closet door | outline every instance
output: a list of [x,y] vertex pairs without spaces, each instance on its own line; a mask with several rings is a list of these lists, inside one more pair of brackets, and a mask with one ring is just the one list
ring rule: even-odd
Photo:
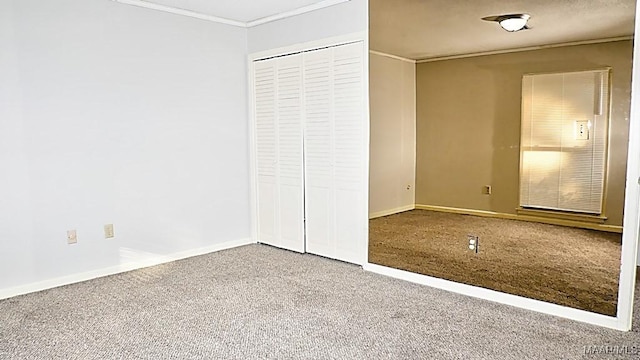
[[304,191],[302,113],[302,55],[293,55],[289,56],[254,62],[255,87],[255,127],[257,174],[257,188],[258,242],[300,252],[305,251],[304,230]]
[[278,172],[278,224],[280,243],[274,245],[300,252],[305,252],[304,225],[304,181],[303,158],[303,124],[302,101],[302,54],[277,58],[277,124],[278,154],[277,158]]
[[356,43],[304,53],[304,91],[305,143],[306,247],[308,252],[344,261],[361,264],[365,261],[362,248],[365,242],[367,219],[365,201],[366,177],[364,171],[365,154],[364,149],[364,77],[363,43]]
[[262,243],[273,244],[277,241],[276,236],[276,190],[277,152],[276,129],[276,61],[271,61],[254,62],[254,79],[255,145],[257,191],[257,240]]

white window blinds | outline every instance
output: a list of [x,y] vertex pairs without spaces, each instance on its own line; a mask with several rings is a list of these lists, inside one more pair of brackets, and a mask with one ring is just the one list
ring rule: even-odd
[[523,79],[522,106],[520,199],[520,207],[557,210],[595,214],[601,214],[606,165],[607,132],[609,108],[609,70],[588,71],[552,74],[525,75]]

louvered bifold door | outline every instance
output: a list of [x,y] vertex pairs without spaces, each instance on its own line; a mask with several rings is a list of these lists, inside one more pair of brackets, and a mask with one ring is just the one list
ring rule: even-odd
[[277,204],[276,185],[277,179],[276,175],[277,163],[276,119],[277,115],[276,110],[276,61],[263,61],[254,63],[255,148],[257,187],[256,191],[257,211],[257,240],[262,243],[273,244],[277,243],[276,226],[276,208]]
[[360,264],[364,261],[362,247],[366,237],[365,185],[366,179],[363,167],[365,162],[364,145],[364,80],[363,43],[355,43],[304,53],[304,87],[305,145],[306,244],[307,252],[345,261]]
[[301,54],[254,62],[255,120],[256,161],[257,165],[257,202],[258,242],[304,253],[304,192],[302,114],[302,83]]
[[304,184],[303,151],[302,86],[302,55],[297,54],[278,58],[277,75],[277,125],[278,151],[277,155],[278,175],[278,191],[279,213],[277,217],[280,242],[276,246],[300,252],[305,252],[304,227]]

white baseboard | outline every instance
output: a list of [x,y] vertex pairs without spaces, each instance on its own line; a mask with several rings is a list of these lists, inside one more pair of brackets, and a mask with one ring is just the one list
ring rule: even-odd
[[490,211],[439,206],[416,204],[415,209],[452,213],[502,219],[517,220],[534,222],[565,226],[581,228],[609,232],[622,233],[623,228],[621,226],[609,225],[563,219],[550,218],[544,217],[527,215],[502,213]]
[[406,211],[414,210],[416,205],[412,204],[410,205],[404,206],[386,210],[376,212],[372,213],[369,214],[369,219],[372,219],[387,216]]
[[374,273],[391,277],[456,293],[481,299],[495,302],[520,308],[577,321],[605,327],[617,330],[626,331],[630,330],[615,317],[607,316],[528,298],[464,284],[383,266],[368,263],[363,266],[363,269]]
[[135,261],[110,267],[54,278],[32,283],[4,289],[0,289],[0,299],[3,299],[25,294],[89,280],[97,278],[162,264],[219,251],[256,243],[253,239],[248,238],[244,239],[235,240],[195,249],[188,250],[166,255],[159,255],[139,261]]

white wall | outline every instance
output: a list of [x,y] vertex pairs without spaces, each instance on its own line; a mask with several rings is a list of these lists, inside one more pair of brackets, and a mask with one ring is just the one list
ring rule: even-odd
[[261,51],[274,49],[291,45],[358,32],[368,31],[368,0],[353,0],[315,11],[250,28],[248,34],[248,50],[249,54]]
[[415,203],[416,135],[416,67],[415,63],[370,53],[370,177],[369,214],[371,218],[395,213],[413,208]]
[[[166,255],[250,237],[246,65],[247,30],[101,0],[0,0],[0,229],[0,290],[49,279],[126,264],[158,255]],[[114,223],[116,239],[104,240],[102,231],[105,223]],[[66,229],[78,230],[78,245],[66,244]]]

